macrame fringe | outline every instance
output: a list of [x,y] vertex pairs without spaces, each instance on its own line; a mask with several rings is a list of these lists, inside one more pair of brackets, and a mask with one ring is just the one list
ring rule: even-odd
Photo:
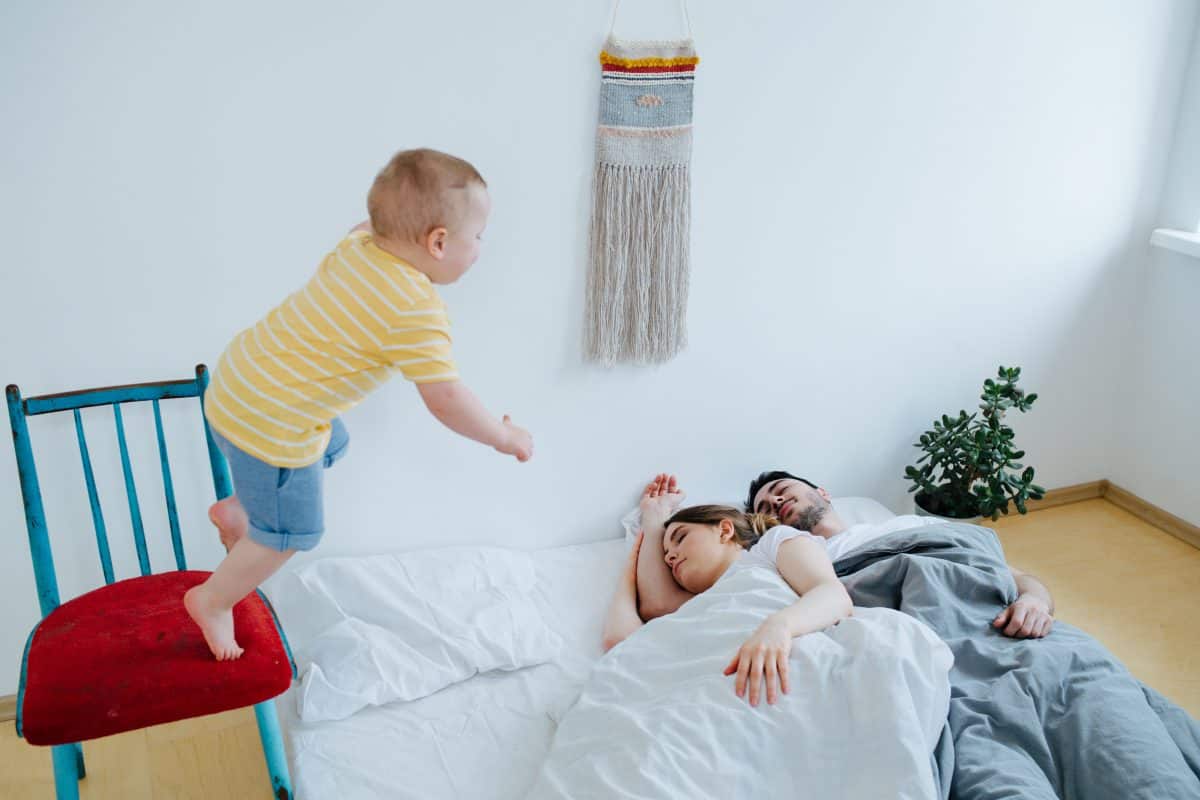
[[598,163],[594,174],[584,351],[587,359],[607,365],[622,362],[649,364],[666,362],[686,346],[686,313],[689,277],[690,207],[690,171],[687,165],[655,166],[626,166]]

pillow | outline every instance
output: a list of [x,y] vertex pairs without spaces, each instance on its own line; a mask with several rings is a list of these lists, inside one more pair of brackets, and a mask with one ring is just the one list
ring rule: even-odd
[[532,597],[536,569],[527,553],[492,547],[454,547],[394,554],[316,560],[272,580],[270,595],[291,644],[301,675],[301,686],[296,693],[299,715],[305,722],[342,719],[367,706],[418,699],[481,672],[516,669],[548,662],[558,654],[562,640],[547,625]]
[[[892,518],[896,515],[874,499],[864,497],[848,497],[844,498],[832,498],[833,508],[848,526],[864,523],[878,524]],[[621,518],[621,524],[624,530],[626,542],[632,543],[640,529],[640,509],[635,507]],[[740,503],[725,503],[723,504],[741,508]],[[690,506],[698,503],[686,503]]]
[[866,497],[846,497],[844,498],[833,498],[832,503],[836,512],[848,526],[852,526],[863,523],[877,524],[888,521],[896,516],[895,514],[876,500]]

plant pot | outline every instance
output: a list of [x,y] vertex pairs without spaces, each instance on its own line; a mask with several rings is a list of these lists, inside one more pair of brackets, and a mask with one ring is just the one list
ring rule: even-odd
[[983,516],[961,517],[951,517],[933,513],[924,507],[924,493],[917,493],[914,497],[914,505],[915,511],[918,516],[922,516],[935,518],[953,522],[958,522],[970,524],[981,524]]

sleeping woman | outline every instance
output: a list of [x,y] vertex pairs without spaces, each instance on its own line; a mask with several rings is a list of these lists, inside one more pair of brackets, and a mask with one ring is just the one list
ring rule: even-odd
[[[678,509],[683,497],[673,476],[660,474],[646,486],[640,504],[643,530],[637,538],[609,608],[604,631],[604,648],[610,649],[651,618],[675,611],[689,599],[711,588],[729,570],[755,568],[776,570],[799,597],[795,603],[765,618],[725,667],[725,675],[736,674],[735,693],[757,706],[762,696],[773,705],[779,692],[788,693],[788,660],[793,638],[830,627],[853,612],[850,596],[837,577],[825,548],[812,537],[762,514],[746,514],[730,506],[704,505]],[[638,586],[653,586],[656,605],[639,604]],[[649,551],[661,542],[661,556]]]

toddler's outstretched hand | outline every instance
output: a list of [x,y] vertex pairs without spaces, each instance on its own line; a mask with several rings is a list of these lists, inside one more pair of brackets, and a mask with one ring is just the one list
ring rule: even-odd
[[502,453],[516,457],[519,462],[526,462],[533,456],[533,440],[529,432],[513,423],[508,415],[504,415],[502,420],[505,432],[504,440],[494,448]]

